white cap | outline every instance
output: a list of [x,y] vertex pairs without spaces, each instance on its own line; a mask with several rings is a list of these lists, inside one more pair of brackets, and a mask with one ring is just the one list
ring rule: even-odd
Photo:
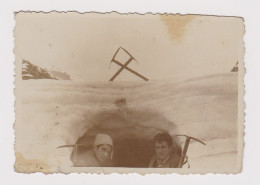
[[107,144],[113,146],[113,142],[112,137],[106,134],[97,134],[95,138],[94,145],[94,146],[103,145]]

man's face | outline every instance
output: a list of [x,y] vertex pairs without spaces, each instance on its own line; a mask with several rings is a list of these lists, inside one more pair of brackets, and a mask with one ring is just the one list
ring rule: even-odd
[[155,151],[158,158],[162,160],[166,158],[166,157],[170,155],[171,149],[168,145],[169,144],[165,141],[161,141],[163,142],[155,142]]
[[111,160],[112,150],[112,146],[105,144],[107,145],[101,145],[97,146],[94,150],[96,156],[98,160],[98,161],[102,162],[106,162],[110,160]]

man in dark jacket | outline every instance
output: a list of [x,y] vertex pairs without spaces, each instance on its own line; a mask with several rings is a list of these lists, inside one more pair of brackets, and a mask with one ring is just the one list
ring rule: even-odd
[[160,133],[156,135],[153,140],[154,141],[155,153],[155,154],[151,159],[148,167],[153,168],[177,168],[178,166],[179,159],[179,155],[174,152],[173,149],[173,141],[171,136],[167,133]]

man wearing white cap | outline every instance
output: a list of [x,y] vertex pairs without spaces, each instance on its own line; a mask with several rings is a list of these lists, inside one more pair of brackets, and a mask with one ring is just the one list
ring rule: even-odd
[[94,149],[95,156],[96,158],[102,166],[103,165],[108,166],[112,164],[113,150],[113,142],[112,137],[106,134],[97,134],[93,145]]
[[93,149],[87,151],[79,155],[77,160],[75,163],[76,166],[95,167],[106,167],[111,166],[113,165],[112,161],[113,153],[113,142],[112,137],[106,134],[97,134],[94,141],[93,145]]

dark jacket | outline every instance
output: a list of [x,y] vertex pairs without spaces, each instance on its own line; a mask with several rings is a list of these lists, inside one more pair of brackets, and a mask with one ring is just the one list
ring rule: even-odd
[[155,155],[152,157],[148,166],[150,168],[176,168],[178,167],[179,159],[180,157],[177,155],[171,154],[173,155],[170,155],[168,159],[163,163],[159,166],[158,167],[157,160],[157,156]]

